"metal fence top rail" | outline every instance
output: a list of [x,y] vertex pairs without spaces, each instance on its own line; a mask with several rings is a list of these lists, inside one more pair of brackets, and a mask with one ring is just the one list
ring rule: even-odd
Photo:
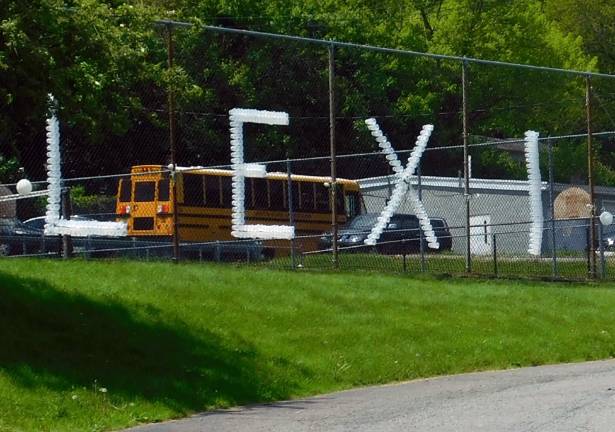
[[[128,178],[133,176],[145,175],[155,173],[165,173],[170,171],[164,167],[160,171],[144,173],[125,173],[78,177],[68,178],[62,178],[65,183],[93,180],[117,178]],[[317,156],[302,158],[295,158],[261,161],[254,161],[254,163],[267,164],[278,164],[290,162],[304,162],[313,161],[330,160],[330,155],[325,156]],[[519,144],[524,143],[524,139],[520,138],[515,138],[511,139],[503,139],[495,141],[487,141],[479,143],[469,144],[469,148],[506,144]],[[553,136],[538,137],[539,142],[544,145],[551,141],[556,144],[557,140],[581,138],[587,138],[587,133],[575,134]],[[382,156],[384,154],[380,151],[373,151],[371,152],[341,154],[336,156],[337,159],[344,159],[358,157]],[[450,145],[446,146],[428,147],[424,151],[436,151],[461,149],[464,145]],[[596,137],[611,136],[615,135],[615,131],[604,131],[602,132],[593,132],[592,136]],[[231,169],[231,164],[209,165],[204,168],[213,169]],[[396,153],[401,155],[410,153],[413,149],[395,150]],[[0,186],[9,187],[14,187],[17,183],[0,183]],[[38,185],[47,183],[46,179],[31,182]]]
[[[202,29],[214,32],[238,34],[256,37],[295,41],[300,42],[319,45],[347,48],[361,49],[384,53],[431,58],[436,59],[478,64],[518,68],[586,77],[615,78],[615,75],[603,73],[551,67],[507,62],[494,60],[488,60],[469,57],[429,53],[403,49],[380,47],[371,45],[312,38],[306,37],[273,33],[209,25],[201,25]],[[158,25],[170,27],[194,27],[193,23],[168,20],[159,20],[155,22]]]

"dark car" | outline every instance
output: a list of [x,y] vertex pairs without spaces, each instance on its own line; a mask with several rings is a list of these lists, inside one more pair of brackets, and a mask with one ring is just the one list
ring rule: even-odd
[[0,218],[0,256],[14,255],[33,254],[42,253],[59,250],[59,239],[54,237],[45,237],[42,229],[35,228],[27,225],[15,218]]
[[[72,220],[89,221],[115,221],[115,214],[93,214],[91,215],[73,215],[69,218]],[[45,222],[45,216],[40,216],[32,218],[23,221],[23,224],[30,228],[42,231],[44,230]]]
[[[602,239],[604,251],[609,252],[615,252],[615,225],[611,225],[607,226],[602,226]],[[589,229],[587,234],[589,236]]]
[[[377,252],[385,254],[395,254],[416,253],[420,250],[422,236],[423,246],[426,252],[434,250],[428,247],[426,238],[422,235],[418,219],[415,215],[407,214],[394,214],[381,235],[375,247]],[[372,246],[365,245],[365,241],[380,214],[374,213],[367,213],[358,216],[338,232],[338,248],[345,248],[350,252],[367,252],[372,250]],[[445,220],[441,218],[431,218],[430,221],[440,245],[438,251],[450,250],[452,245],[451,236],[448,226]],[[331,248],[332,238],[331,233],[326,233],[321,237],[319,247],[323,249]]]
[[[120,237],[91,236],[87,237],[77,236],[73,236],[71,240],[73,253],[83,253],[89,256],[101,257],[110,256],[120,256],[125,251],[135,247],[135,242],[131,239]],[[36,250],[35,244],[28,248],[28,252],[19,252],[25,249],[11,248],[11,254],[61,252],[61,236],[56,235],[44,236],[45,216],[40,216],[26,220],[21,223],[22,230],[28,230],[30,236],[34,234],[38,234],[39,238],[44,243],[38,242],[42,245]],[[84,221],[107,221],[115,219],[115,215],[99,214],[91,215],[72,215],[69,220]],[[151,241],[143,244],[150,245]],[[153,247],[153,250],[161,249]]]
[[[28,219],[22,222],[14,218],[0,218],[0,256],[35,254],[56,254],[61,252],[62,248],[62,241],[61,236],[55,235],[44,235],[45,216]],[[117,239],[100,237],[94,238],[73,237],[72,242],[74,252],[105,250],[117,247],[127,248],[133,246],[132,243],[125,240],[118,245]],[[75,216],[70,219],[79,220],[94,220],[87,217],[81,216]]]

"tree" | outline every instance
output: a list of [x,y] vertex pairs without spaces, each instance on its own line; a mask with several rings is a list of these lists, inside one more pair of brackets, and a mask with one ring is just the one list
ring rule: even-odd
[[30,177],[41,177],[43,173],[44,147],[44,120],[49,110],[47,94],[53,94],[59,103],[68,152],[81,155],[75,162],[91,169],[108,161],[93,153],[100,144],[110,145],[108,135],[125,133],[140,114],[144,100],[140,93],[141,87],[155,82],[160,74],[156,61],[164,53],[151,23],[154,14],[151,9],[125,2],[101,2],[93,0],[79,0],[68,2],[57,0],[35,0],[27,2],[8,0],[0,13],[0,81],[4,84],[0,89],[0,127],[3,131],[0,143],[0,153],[19,159]]
[[[181,164],[228,164],[228,109],[238,106],[283,110],[291,113],[292,128],[248,128],[250,160],[282,159],[289,151],[293,157],[328,154],[328,103],[327,50],[325,46],[215,33],[200,29],[203,23],[430,52],[595,71],[598,61],[583,51],[589,45],[561,21],[555,20],[550,1],[530,0],[384,0],[376,4],[369,0],[288,2],[280,0],[219,0],[138,2],[127,0],[34,0],[30,2],[6,0],[7,6],[0,13],[0,80],[4,83],[0,91],[1,155],[21,161],[30,177],[43,176],[44,119],[47,111],[47,93],[53,93],[60,103],[66,161],[65,172],[71,176],[124,172],[135,163],[167,163],[168,147],[166,92],[171,88],[178,98],[178,159]],[[377,115],[397,148],[410,148],[422,124],[435,123],[437,132],[432,139],[434,146],[456,145],[461,143],[461,63],[343,48],[335,50],[338,150],[346,153],[376,150],[376,145],[361,123],[364,118]],[[553,134],[581,131],[584,127],[583,82],[570,77],[495,66],[470,65],[470,134],[491,137],[515,137],[530,128]],[[176,67],[167,71],[163,28],[154,24],[159,16],[194,22],[193,29],[175,29]],[[474,175],[516,175],[510,159],[485,153],[482,173],[476,166]],[[459,152],[427,153],[426,158],[444,174],[457,174]],[[598,112],[596,121],[603,125],[609,116]],[[583,160],[575,160],[572,171],[580,172]],[[309,170],[324,172],[327,166],[319,164]]]
[[606,73],[615,73],[615,4],[608,0],[595,0],[590,3],[582,0],[545,0],[544,8],[547,16],[565,32],[578,37],[588,55],[596,57],[599,70]]
[[[384,1],[377,5],[364,0],[340,2],[305,1],[290,8],[282,1],[261,1],[231,2],[207,0],[182,11],[185,17],[212,24],[223,24],[279,33],[288,33],[398,48],[584,70],[595,70],[596,61],[584,53],[580,38],[566,34],[546,16],[539,1],[447,0]],[[326,49],[322,47],[228,35],[219,36],[210,32],[197,32],[183,44],[186,71],[208,97],[184,107],[187,111],[206,112],[223,116],[230,108],[239,104],[285,110],[300,119],[299,130],[285,142],[276,130],[262,133],[256,146],[260,159],[282,157],[286,147],[301,148],[303,153],[324,154],[328,151]],[[461,139],[460,63],[345,49],[336,49],[336,88],[338,104],[338,149],[345,152],[359,152],[374,149],[374,141],[361,129],[359,119],[374,115],[381,116],[392,141],[410,146],[421,125],[427,122],[435,123],[439,132],[433,139],[436,145],[459,144]],[[527,129],[536,128],[547,134],[576,132],[584,126],[583,83],[571,77],[502,67],[471,65],[470,70],[471,133],[484,136],[506,137],[519,136]],[[226,125],[223,118],[208,117],[198,126],[192,118],[184,128],[194,150],[198,147],[200,131],[208,130],[209,154],[219,162],[226,161]],[[454,167],[446,161],[458,158],[456,153],[440,154],[439,167]],[[502,164],[494,173],[510,166],[510,159],[490,158]],[[475,174],[491,175],[488,168]]]

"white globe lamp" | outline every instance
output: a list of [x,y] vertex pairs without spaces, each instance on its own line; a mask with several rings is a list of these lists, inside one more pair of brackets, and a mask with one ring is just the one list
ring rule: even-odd
[[603,211],[600,215],[599,217],[601,224],[607,226],[612,224],[613,222],[613,214],[607,211]]
[[27,179],[22,179],[17,182],[16,187],[17,193],[21,195],[26,195],[31,193],[33,188],[31,182]]

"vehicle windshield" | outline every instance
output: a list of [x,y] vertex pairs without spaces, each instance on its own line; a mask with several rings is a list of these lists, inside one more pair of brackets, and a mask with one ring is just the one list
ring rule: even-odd
[[17,219],[13,218],[0,218],[0,229],[3,233],[7,232],[14,232],[15,230],[19,230],[33,232],[38,232],[39,230],[29,227],[25,224]]
[[349,223],[348,228],[351,229],[362,230],[371,229],[377,222],[378,214],[364,214],[356,217]]
[[23,224],[30,228],[34,229],[38,229],[40,230],[44,229],[45,222],[45,218],[43,217],[36,217],[38,218],[33,218],[25,221]]

